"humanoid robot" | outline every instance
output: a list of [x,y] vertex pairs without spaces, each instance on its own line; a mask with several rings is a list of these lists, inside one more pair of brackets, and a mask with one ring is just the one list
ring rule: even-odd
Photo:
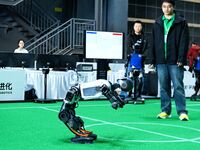
[[[134,103],[135,104],[144,104],[145,101],[143,97],[141,96],[142,92],[144,77],[143,79],[144,69],[145,51],[147,47],[147,42],[142,34],[136,35],[137,34],[132,34],[134,35],[130,36],[128,47],[129,49],[128,53],[127,62],[125,65],[126,72],[125,76],[133,80],[134,87],[132,92],[131,90],[127,96],[126,100]],[[143,24],[140,21],[135,23]],[[134,26],[135,28],[135,25]],[[141,34],[141,31],[140,32]]]
[[133,101],[134,104],[144,104],[145,102],[143,98],[141,96],[142,89],[143,83],[143,58],[141,54],[135,53],[133,53],[128,56],[128,58],[127,65],[125,66],[127,71],[126,72],[126,76],[132,80],[134,85],[133,91],[129,91],[128,97],[125,99],[128,101]]
[[195,92],[191,97],[191,101],[196,101],[200,99],[200,95],[197,93],[199,93],[200,85],[200,57],[199,56],[195,59],[194,63],[193,72],[194,70],[195,79],[195,81],[196,79],[194,88]]
[[106,80],[100,79],[92,82],[84,83],[74,86],[71,87],[68,91],[64,100],[59,113],[59,119],[68,127],[71,132],[75,134],[75,137],[71,139],[71,142],[78,143],[92,143],[97,137],[97,135],[92,133],[91,131],[85,130],[84,125],[84,121],[78,116],[76,116],[75,108],[77,107],[78,103],[78,102],[82,97],[84,94],[87,95],[92,95],[93,99],[97,99],[101,96],[105,96],[110,102],[113,109],[123,108],[126,102],[118,96],[121,91],[129,92],[128,91],[132,90],[133,86],[133,84],[131,80],[127,78],[122,78],[124,79],[118,79],[117,83],[113,84]]

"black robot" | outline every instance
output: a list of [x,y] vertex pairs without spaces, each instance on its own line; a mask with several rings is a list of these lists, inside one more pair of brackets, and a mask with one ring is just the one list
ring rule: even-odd
[[128,91],[132,90],[133,86],[133,84],[131,80],[127,78],[123,78],[125,79],[120,79],[119,78],[118,83],[112,84],[109,81],[101,79],[93,82],[83,83],[76,86],[72,86],[68,91],[61,107],[59,114],[59,119],[68,127],[71,132],[75,134],[75,137],[71,139],[71,142],[78,143],[92,143],[97,137],[97,135],[92,133],[92,132],[85,129],[84,126],[84,121],[78,116],[76,116],[75,108],[76,108],[80,99],[82,98],[83,92],[89,92],[94,95],[93,98],[97,98],[101,95],[105,96],[110,102],[113,109],[123,108],[126,102],[118,96],[121,91],[129,92]]

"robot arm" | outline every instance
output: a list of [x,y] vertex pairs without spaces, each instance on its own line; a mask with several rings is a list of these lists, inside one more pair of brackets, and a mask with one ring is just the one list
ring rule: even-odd
[[120,98],[115,90],[111,91],[113,90],[109,90],[111,89],[105,84],[103,84],[101,88],[102,94],[109,100],[112,105],[112,108],[117,109],[118,107],[123,108],[123,107],[125,104],[125,102]]

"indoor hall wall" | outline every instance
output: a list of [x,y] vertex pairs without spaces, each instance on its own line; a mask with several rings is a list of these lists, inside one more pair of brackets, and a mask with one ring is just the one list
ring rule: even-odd
[[107,7],[106,24],[106,29],[109,31],[123,32],[125,36],[124,39],[124,56],[126,59],[126,54],[127,36],[127,28],[128,24],[127,20],[128,16],[128,0],[107,0]]
[[[43,1],[39,0],[36,0],[40,5],[42,7],[57,18],[63,22],[70,19],[71,18],[75,18],[90,19],[94,19],[94,0],[55,0],[47,0]],[[62,10],[60,10],[61,12],[55,10],[55,8],[59,8]]]
[[39,0],[35,0],[40,6],[42,8],[55,17],[62,22],[64,22],[70,19],[71,18],[76,17],[76,9],[77,1],[79,0],[47,0],[43,1]]

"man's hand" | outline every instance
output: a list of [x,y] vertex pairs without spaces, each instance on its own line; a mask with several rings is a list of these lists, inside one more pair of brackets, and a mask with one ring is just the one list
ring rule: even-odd
[[188,71],[192,73],[193,71],[193,67],[189,67]]
[[181,62],[177,62],[178,67],[183,67],[183,64]]
[[155,68],[153,64],[149,64],[148,67],[150,69],[154,69]]
[[155,68],[154,64],[149,64],[148,67],[151,71],[156,72],[156,68]]
[[186,70],[184,67],[183,63],[179,62],[177,62],[177,64],[179,68],[184,70],[185,72]]

